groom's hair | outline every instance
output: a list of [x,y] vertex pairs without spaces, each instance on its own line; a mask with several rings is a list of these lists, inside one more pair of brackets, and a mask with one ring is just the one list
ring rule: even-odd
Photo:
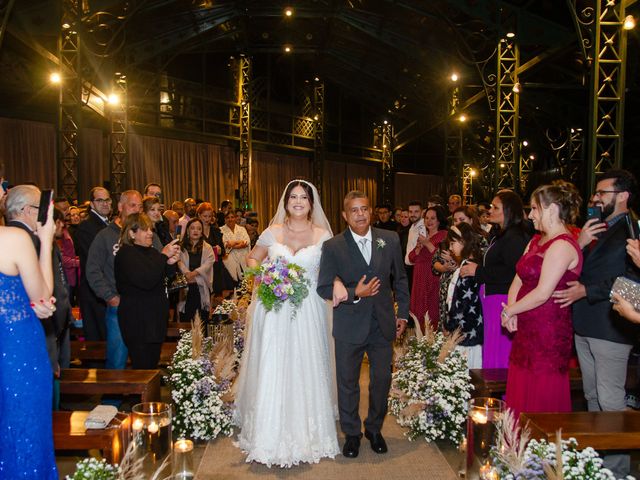
[[366,194],[363,192],[358,190],[355,190],[348,192],[345,197],[343,203],[343,208],[346,212],[346,206],[348,202],[354,199],[361,198],[368,198]]

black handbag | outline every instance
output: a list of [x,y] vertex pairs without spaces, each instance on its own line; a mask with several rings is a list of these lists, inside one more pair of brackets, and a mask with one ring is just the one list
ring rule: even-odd
[[172,293],[177,292],[183,289],[188,288],[189,284],[184,274],[178,273],[171,279],[167,278],[165,279],[166,287],[168,293]]

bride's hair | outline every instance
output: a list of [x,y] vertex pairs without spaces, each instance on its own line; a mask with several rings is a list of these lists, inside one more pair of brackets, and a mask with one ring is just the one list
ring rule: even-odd
[[309,201],[310,205],[310,209],[308,213],[308,219],[310,220],[312,217],[314,205],[314,199],[313,190],[311,186],[308,182],[301,180],[295,180],[290,182],[287,186],[284,194],[285,206],[286,217],[289,218],[289,212],[288,207],[290,196],[292,191],[295,187],[300,186],[305,192]]

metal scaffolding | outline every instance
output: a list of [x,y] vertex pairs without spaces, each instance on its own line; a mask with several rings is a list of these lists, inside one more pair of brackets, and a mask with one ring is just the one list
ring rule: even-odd
[[504,38],[500,40],[498,47],[496,97],[496,146],[494,174],[494,190],[505,189],[516,189],[520,164],[519,145],[518,141],[519,131],[519,95],[517,91],[520,87],[518,80],[519,56],[519,48],[513,39]]
[[460,87],[455,87],[450,90],[448,110],[448,119],[445,123],[445,161],[443,175],[445,179],[445,187],[447,195],[454,194],[459,194],[462,190],[463,160],[463,138],[462,125],[458,119],[454,118],[459,109],[460,99]]
[[393,127],[388,121],[384,121],[381,129],[382,135],[382,157],[382,204],[394,205],[395,201],[394,194],[394,173],[393,150]]
[[464,164],[462,172],[462,195],[463,205],[469,205],[473,204],[473,178],[477,175],[477,171],[468,163]]
[[80,126],[82,111],[82,81],[80,76],[81,68],[80,39],[78,32],[80,21],[79,0],[63,0],[60,36],[58,40],[58,56],[61,69],[60,74],[61,78],[60,93],[58,105],[58,195],[75,200],[78,196],[78,167]]
[[252,156],[251,107],[251,58],[242,55],[237,62],[237,99],[240,109],[239,156],[239,200],[241,208],[250,208],[250,176]]
[[625,74],[626,70],[627,38],[623,25],[625,18],[625,1],[605,0],[595,0],[595,21],[593,27],[593,61],[590,80],[589,145],[587,176],[588,176],[587,188],[592,191],[599,175],[611,168],[620,167],[622,163],[623,142]]
[[117,197],[126,189],[126,182],[128,151],[128,120],[127,116],[128,108],[128,100],[126,75],[120,73],[116,73],[113,83],[113,94],[118,98],[113,98],[110,107],[110,120],[111,126],[110,139],[111,183],[111,194]]
[[313,88],[314,132],[314,146],[313,169],[313,181],[320,193],[322,192],[325,151],[325,91],[324,82],[316,81]]

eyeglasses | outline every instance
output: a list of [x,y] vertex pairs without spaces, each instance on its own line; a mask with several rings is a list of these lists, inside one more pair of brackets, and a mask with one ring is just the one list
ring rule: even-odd
[[593,196],[597,196],[600,197],[605,194],[608,193],[614,193],[612,194],[622,193],[622,191],[610,190],[596,190],[593,194]]
[[101,199],[103,198],[100,198],[92,200],[96,203],[102,204],[107,203],[112,203],[112,199],[111,198]]

